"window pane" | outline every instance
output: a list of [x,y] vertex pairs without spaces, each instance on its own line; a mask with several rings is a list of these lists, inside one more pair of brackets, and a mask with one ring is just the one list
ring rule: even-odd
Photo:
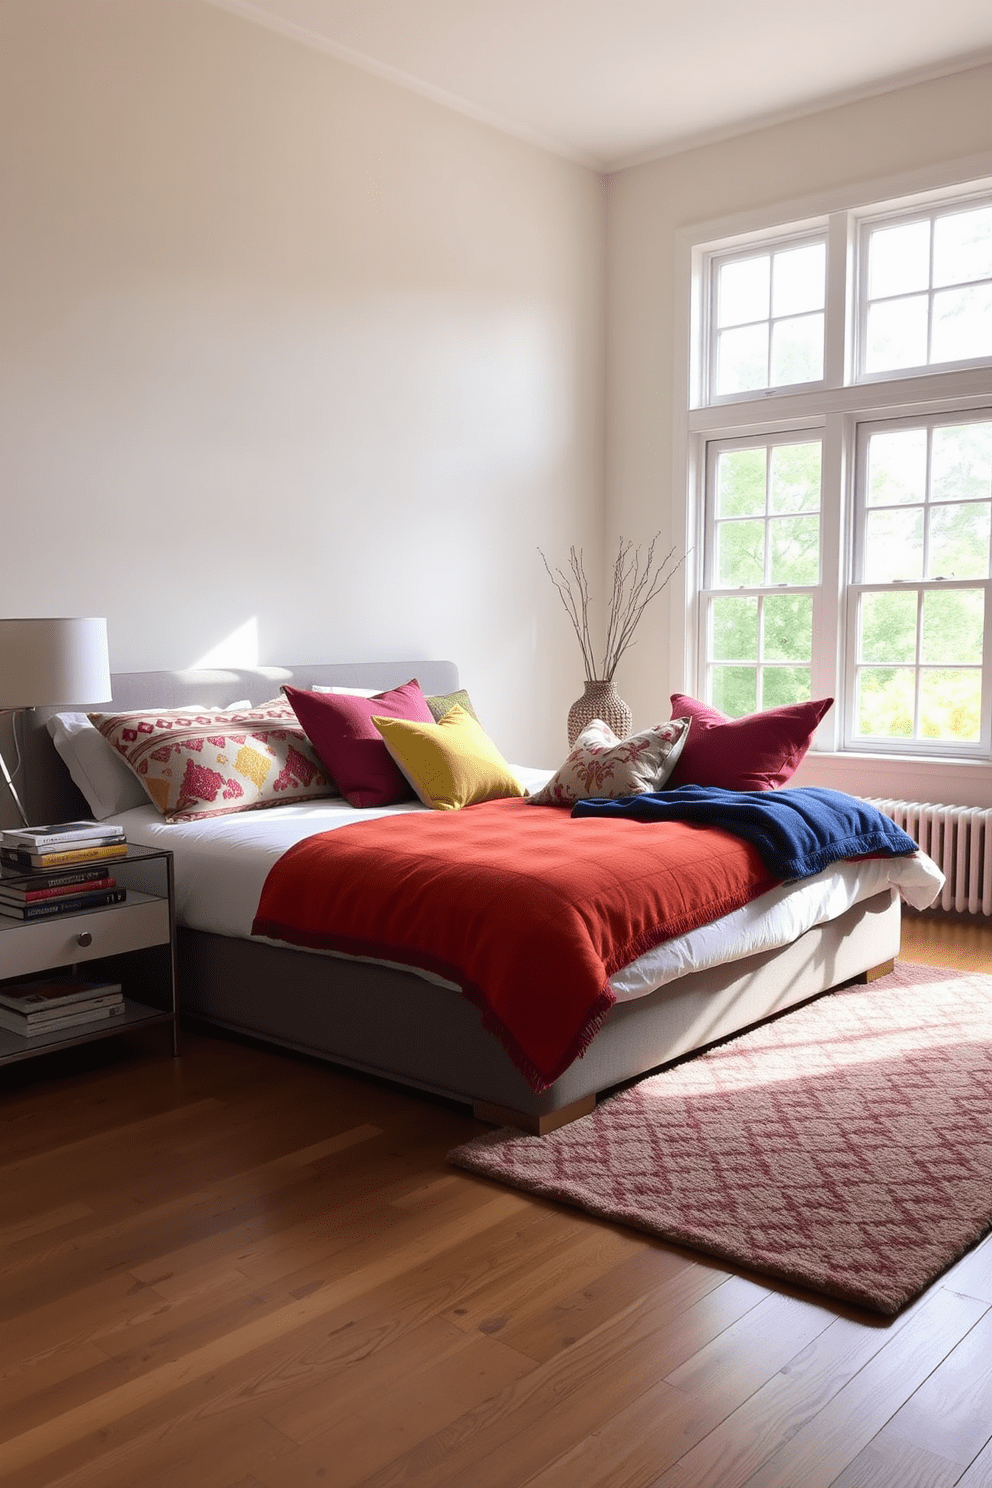
[[716,535],[716,554],[717,586],[729,588],[762,584],[764,580],[764,541],[765,527],[763,522],[745,521],[719,524]]
[[923,510],[904,510],[894,509],[868,513],[866,525],[863,580],[868,583],[880,583],[896,581],[912,581],[923,577]]
[[869,236],[869,252],[868,293],[870,298],[897,295],[928,288],[930,280],[929,255],[930,221],[924,221],[875,230]]
[[983,648],[984,598],[982,590],[949,590],[942,592],[928,591],[924,596],[921,653],[921,660],[926,663],[947,663],[959,665],[981,665]]
[[754,597],[716,598],[712,601],[712,656],[716,661],[758,660],[758,598]]
[[938,426],[933,430],[931,461],[931,500],[938,501],[972,498],[992,497],[992,421],[954,426]]
[[769,308],[770,255],[763,256],[721,264],[718,273],[718,292],[717,325],[723,327],[767,319]]
[[816,583],[819,577],[819,516],[804,516],[772,519],[769,523],[771,543],[771,565],[770,582],[774,584],[807,585]]
[[809,667],[763,667],[762,680],[762,708],[785,706],[808,701],[811,697],[811,676]]
[[757,711],[757,668],[713,666],[711,670],[711,700],[713,705],[731,717],[738,717]]
[[718,355],[717,394],[731,394],[768,385],[768,323],[718,333]]
[[772,279],[772,315],[777,317],[797,314],[823,308],[825,297],[826,246],[822,242],[776,253],[773,260]]
[[870,436],[868,448],[868,468],[867,499],[870,506],[923,502],[926,491],[926,459],[927,437],[925,428],[876,433]]
[[809,661],[812,656],[812,599],[810,595],[776,594],[764,598],[764,632],[763,659],[770,661]]
[[944,290],[934,294],[931,358],[934,362],[983,357],[992,354],[992,285],[987,284],[958,289]]
[[859,735],[886,738],[912,737],[913,733],[914,695],[914,672],[909,669],[880,668],[859,670],[856,703],[856,731]]
[[924,296],[877,302],[869,307],[867,319],[865,366],[868,373],[922,365],[927,363],[927,331],[928,297]]
[[717,517],[722,518],[764,514],[766,494],[766,448],[761,447],[726,451],[717,456]]
[[775,446],[770,453],[771,464],[770,477],[770,510],[776,514],[783,513],[818,510],[820,506],[821,474],[821,446],[819,441],[809,443]]
[[859,659],[864,662],[887,663],[914,663],[916,659],[916,639],[918,600],[917,591],[897,591],[881,594],[866,594],[862,596],[860,611],[860,636]]
[[801,382],[820,380],[823,376],[823,360],[824,316],[820,313],[774,322],[772,331],[771,386],[783,386]]
[[981,675],[979,671],[933,670],[921,674],[921,734],[927,738],[953,740],[963,743],[976,742],[980,737]]
[[939,286],[992,277],[992,207],[984,207],[937,218],[934,225],[934,284]]
[[984,578],[989,577],[990,506],[988,502],[957,505],[948,504],[930,508],[929,578]]

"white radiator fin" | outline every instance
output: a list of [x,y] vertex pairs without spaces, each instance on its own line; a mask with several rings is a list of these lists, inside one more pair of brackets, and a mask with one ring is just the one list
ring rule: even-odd
[[992,916],[992,809],[962,807],[884,799],[864,798],[916,840],[919,845],[940,867],[947,879],[940,900],[941,908]]

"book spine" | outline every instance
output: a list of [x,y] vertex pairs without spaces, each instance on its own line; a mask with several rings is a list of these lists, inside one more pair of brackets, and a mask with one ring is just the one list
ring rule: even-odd
[[23,1017],[0,1009],[0,1026],[27,1037],[42,1035],[62,1029],[66,1029],[108,1019],[115,1016],[122,1016],[126,1006],[122,1003],[118,1005],[95,1009],[50,1020],[42,1025],[28,1023]]
[[[57,869],[50,873],[43,873],[37,870],[30,871],[26,869],[21,870],[22,882],[10,877],[0,878],[0,892],[15,894],[26,892],[36,892],[49,888],[64,890],[80,887],[97,879],[102,879],[107,873],[107,868],[101,864],[90,866],[85,864],[80,867]],[[23,881],[27,879],[29,890]]]
[[126,853],[126,843],[122,842],[109,846],[99,846],[39,854],[29,853],[7,848],[0,848],[0,860],[27,868],[40,868],[53,867],[63,864],[69,865],[80,862],[123,857]]
[[16,908],[8,905],[0,907],[0,914],[10,917],[31,920],[124,902],[126,898],[126,889],[118,888],[90,895],[51,900]]
[[116,880],[108,876],[97,878],[87,878],[81,875],[76,875],[73,882],[63,885],[26,889],[6,888],[0,880],[0,899],[10,903],[29,904],[45,900],[78,895],[116,887]]

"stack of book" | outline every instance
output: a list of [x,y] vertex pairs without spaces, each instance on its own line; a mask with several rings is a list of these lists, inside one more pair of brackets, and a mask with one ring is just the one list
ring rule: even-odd
[[64,978],[57,980],[0,984],[0,1027],[26,1037],[39,1036],[85,1024],[103,1021],[124,1014],[125,1006],[120,984],[91,982]]
[[112,872],[115,859],[124,857],[127,850],[125,834],[119,826],[91,820],[0,832],[0,917],[31,920],[124,902],[126,890],[118,886]]

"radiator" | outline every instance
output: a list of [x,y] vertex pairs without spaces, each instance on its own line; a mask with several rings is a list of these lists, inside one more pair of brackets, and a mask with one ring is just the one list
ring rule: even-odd
[[940,900],[941,909],[992,915],[992,809],[961,807],[886,799],[864,798],[916,840],[919,845],[940,867],[947,878]]

